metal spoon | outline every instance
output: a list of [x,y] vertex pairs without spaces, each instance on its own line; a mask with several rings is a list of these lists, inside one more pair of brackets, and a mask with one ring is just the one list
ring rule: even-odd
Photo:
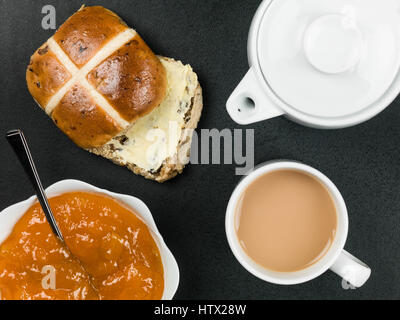
[[38,174],[31,154],[26,140],[22,131],[18,129],[14,129],[16,130],[11,130],[6,133],[6,137],[8,141],[12,147],[24,169],[28,176],[31,183],[35,190],[38,200],[53,231],[56,236],[64,243],[64,239],[60,230],[56,222],[53,214],[50,207]]

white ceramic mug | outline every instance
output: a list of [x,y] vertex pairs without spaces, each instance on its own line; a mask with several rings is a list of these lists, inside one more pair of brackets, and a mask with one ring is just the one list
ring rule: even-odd
[[310,127],[332,129],[347,127],[366,121],[385,109],[396,97],[400,90],[400,6],[397,0],[365,0],[361,2],[353,0],[263,0],[254,17],[250,28],[247,47],[250,69],[228,99],[226,105],[228,113],[235,122],[245,125],[283,115],[296,122]]
[[[290,285],[302,283],[313,279],[330,269],[352,285],[356,287],[361,287],[370,277],[371,271],[369,267],[349,253],[344,250],[344,246],[347,238],[348,230],[348,216],[345,203],[340,193],[332,181],[316,169],[301,163],[292,161],[273,161],[262,165],[253,170],[250,174],[243,178],[234,191],[228,204],[225,223],[227,239],[231,249],[234,255],[244,268],[257,277],[267,282],[284,285]],[[266,173],[284,169],[290,169],[304,172],[312,176],[321,182],[330,193],[335,203],[337,215],[337,228],[335,237],[330,248],[323,258],[309,267],[299,271],[293,272],[277,272],[266,269],[251,259],[245,252],[239,242],[236,231],[237,221],[236,209],[238,201],[245,190],[254,180]]]
[[[77,180],[62,180],[52,185],[45,190],[48,197],[53,197],[64,193],[80,191],[104,194],[117,200],[131,208],[137,213],[139,218],[143,220],[149,229],[159,249],[161,255],[164,271],[164,290],[162,300],[168,300],[172,299],[179,285],[179,269],[176,260],[166,245],[161,235],[158,230],[150,211],[143,201],[133,196],[115,193],[102,189],[96,187],[84,182]],[[36,196],[33,196],[28,199],[13,205],[0,212],[0,244],[7,238],[12,231],[14,226],[25,213],[37,200]]]

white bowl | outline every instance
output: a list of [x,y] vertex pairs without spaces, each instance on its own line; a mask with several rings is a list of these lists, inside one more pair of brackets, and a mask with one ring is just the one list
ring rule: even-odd
[[[62,180],[52,185],[46,189],[46,195],[50,198],[67,192],[82,191],[100,193],[107,195],[125,204],[134,210],[138,215],[146,224],[151,231],[154,239],[158,246],[161,255],[164,271],[164,290],[162,300],[168,300],[172,299],[178,287],[179,281],[179,269],[176,260],[166,245],[156,226],[154,220],[150,211],[143,201],[133,196],[115,193],[102,189],[96,187],[84,182],[76,180]],[[13,205],[0,212],[0,245],[9,235],[17,222],[36,201],[36,196],[33,196],[28,199]]]

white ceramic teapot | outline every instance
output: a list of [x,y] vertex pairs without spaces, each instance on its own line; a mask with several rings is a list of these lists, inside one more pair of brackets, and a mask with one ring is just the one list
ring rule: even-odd
[[264,0],[255,15],[249,32],[248,49],[250,69],[227,101],[227,110],[234,121],[240,124],[248,124],[283,115],[299,123],[316,128],[340,128],[355,125],[372,118],[388,106],[396,97],[400,91],[400,1],[396,0]]

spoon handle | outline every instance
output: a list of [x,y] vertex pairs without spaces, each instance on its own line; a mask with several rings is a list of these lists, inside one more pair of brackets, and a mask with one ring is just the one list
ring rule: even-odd
[[57,237],[64,242],[62,234],[56,222],[53,214],[50,207],[38,174],[31,154],[27,143],[23,133],[20,129],[14,129],[16,130],[11,130],[6,133],[6,137],[9,143],[12,147],[19,160],[28,176],[31,183],[34,188],[39,202],[52,229],[52,230]]

